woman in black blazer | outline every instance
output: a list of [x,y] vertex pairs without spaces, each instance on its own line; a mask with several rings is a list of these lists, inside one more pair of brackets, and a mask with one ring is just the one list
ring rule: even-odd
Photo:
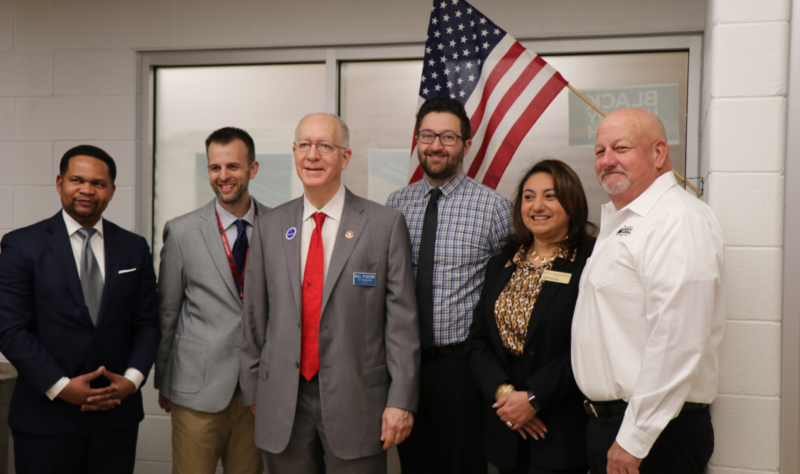
[[516,192],[513,217],[514,231],[500,255],[493,257],[487,265],[485,281],[467,341],[473,370],[485,399],[483,418],[483,448],[485,457],[503,473],[524,474],[586,474],[588,470],[585,447],[586,412],[583,407],[583,398],[573,377],[570,353],[571,326],[581,273],[592,251],[596,227],[588,221],[588,206],[580,180],[569,166],[558,160],[543,160],[532,167],[523,177]]

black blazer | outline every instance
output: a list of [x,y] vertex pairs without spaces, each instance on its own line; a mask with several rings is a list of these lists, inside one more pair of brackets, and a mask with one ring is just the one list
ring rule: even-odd
[[[12,396],[8,425],[13,429],[37,435],[66,435],[76,430],[86,413],[59,398],[51,401],[44,393],[63,376],[74,377],[93,371],[102,365],[112,372],[122,375],[130,367],[136,368],[146,377],[152,367],[161,335],[155,277],[151,254],[145,239],[104,219],[105,283],[96,327],[92,322],[85,304],[75,259],[61,212],[51,218],[7,234],[2,239],[0,255],[0,350],[18,370],[19,378]],[[136,425],[144,417],[141,390],[137,390],[113,409],[95,414],[108,429],[118,429]],[[104,376],[91,383],[95,388],[110,384]]]
[[[538,415],[548,429],[546,437],[537,441],[528,435],[532,464],[545,469],[568,469],[587,465],[585,442],[587,415],[583,407],[583,397],[577,386],[573,375],[570,350],[572,321],[581,274],[596,241],[592,239],[579,247],[575,262],[559,259],[555,260],[552,270],[572,274],[568,284],[544,282],[529,320],[523,355],[513,362],[517,370],[512,369],[511,357],[504,348],[496,322],[494,309],[496,301],[518,266],[512,264],[506,268],[507,261],[495,256],[487,264],[485,282],[474,316],[467,341],[473,371],[484,398],[483,411],[483,451],[488,461],[501,469],[511,469],[517,458],[518,443],[526,441],[517,432],[511,430],[499,419],[493,406],[496,387],[502,383],[512,383],[517,390],[531,390],[541,405]],[[525,373],[525,379],[515,380],[515,374]]]

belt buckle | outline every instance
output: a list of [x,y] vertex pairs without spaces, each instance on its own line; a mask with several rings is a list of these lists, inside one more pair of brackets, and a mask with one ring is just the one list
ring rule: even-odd
[[586,411],[589,415],[593,415],[596,418],[600,417],[599,416],[595,408],[592,403],[588,400],[584,400],[583,404]]

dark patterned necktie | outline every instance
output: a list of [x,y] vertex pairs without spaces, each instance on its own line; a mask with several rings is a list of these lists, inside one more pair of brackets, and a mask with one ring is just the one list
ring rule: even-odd
[[434,345],[434,333],[433,324],[434,320],[433,309],[434,267],[436,241],[438,222],[438,200],[442,193],[439,188],[433,188],[430,192],[430,199],[425,212],[419,251],[416,278],[416,293],[419,316],[421,345],[423,352]]
[[246,231],[247,226],[247,222],[241,219],[240,219],[235,222],[238,230],[237,238],[231,251],[234,259],[237,270],[240,276],[243,276],[242,273],[245,267],[245,263],[249,244]]

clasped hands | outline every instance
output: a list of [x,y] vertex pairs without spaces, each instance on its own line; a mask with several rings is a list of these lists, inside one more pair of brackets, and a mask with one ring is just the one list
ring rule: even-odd
[[527,393],[520,391],[512,391],[512,392],[500,398],[493,406],[497,410],[497,414],[504,423],[512,423],[511,429],[517,431],[525,440],[530,435],[535,439],[544,438],[547,432],[547,428],[538,416],[537,413],[529,403]]
[[[129,379],[109,371],[102,366],[95,371],[70,379],[69,383],[62,389],[58,396],[69,403],[81,407],[81,411],[104,411],[109,410],[120,404],[122,400],[135,391],[136,387]],[[98,388],[92,388],[89,383],[101,376],[105,376],[111,383],[108,387]]]

